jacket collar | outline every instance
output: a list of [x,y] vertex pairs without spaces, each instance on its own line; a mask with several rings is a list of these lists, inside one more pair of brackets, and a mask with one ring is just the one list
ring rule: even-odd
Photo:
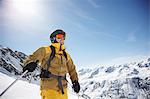
[[65,49],[64,43],[62,46],[60,43],[52,43],[52,46],[56,47],[55,48],[56,53],[62,53],[63,49],[64,51]]

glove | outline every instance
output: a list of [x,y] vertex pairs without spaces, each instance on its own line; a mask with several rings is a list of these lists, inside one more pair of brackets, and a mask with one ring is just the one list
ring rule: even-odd
[[79,93],[80,89],[80,86],[77,80],[75,80],[72,84],[74,85],[72,86],[75,92],[78,93]]
[[47,70],[41,69],[40,79],[41,78],[49,78],[50,72]]
[[36,62],[32,62],[28,64],[23,68],[23,72],[26,72],[24,71],[28,70],[28,72],[33,72],[37,66],[37,63]]

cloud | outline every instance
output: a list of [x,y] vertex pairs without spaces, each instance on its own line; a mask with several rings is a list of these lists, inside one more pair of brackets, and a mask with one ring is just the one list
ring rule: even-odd
[[128,33],[127,40],[127,42],[136,42],[137,41],[136,32],[140,29],[138,28],[135,29]]
[[72,1],[68,0],[67,3],[66,5],[65,3],[67,10],[69,8],[71,11],[71,13],[76,14],[74,15],[84,19],[94,21],[92,20],[96,20],[94,18],[90,16],[87,10],[83,10],[80,6]]
[[119,63],[123,64],[133,62],[139,62],[139,61],[149,58],[147,56],[139,55],[135,56],[129,56],[119,57],[112,60],[111,63],[112,63],[121,64]]
[[103,66],[107,67],[105,66],[116,65],[121,65],[137,62],[146,61],[149,57],[146,55],[136,55],[134,56],[128,56],[114,57],[114,59],[108,59],[110,58],[106,59],[102,59],[104,58],[100,59],[100,58],[94,61],[93,60],[93,64],[92,62],[85,65],[85,66],[88,65],[86,66],[91,66],[93,68],[99,66]]
[[148,41],[148,54],[150,57],[150,41]]
[[84,19],[94,21],[92,20],[96,20],[92,17],[89,16],[89,14],[88,16],[86,12],[80,9],[78,10],[74,10],[74,13],[78,16]]
[[99,31],[101,32],[97,31],[97,32],[93,32],[92,35],[94,34],[98,36],[100,35],[105,38],[107,38],[105,37],[115,39],[120,40],[124,40],[119,36],[112,33],[104,32]]
[[122,40],[122,38],[116,35],[108,33],[104,33],[103,35],[111,38],[116,39]]
[[150,48],[150,41],[148,41],[148,45]]
[[89,3],[95,8],[97,8],[101,6],[99,5],[93,0],[88,0]]
[[129,33],[128,36],[127,41],[130,42],[136,42],[136,38],[135,33]]

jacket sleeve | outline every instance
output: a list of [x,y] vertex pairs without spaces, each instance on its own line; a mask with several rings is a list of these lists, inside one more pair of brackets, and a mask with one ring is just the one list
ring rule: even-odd
[[67,55],[68,57],[67,66],[70,77],[70,78],[73,83],[76,79],[78,82],[78,75],[76,71],[76,68],[69,54]]
[[38,60],[39,63],[41,63],[45,55],[46,54],[45,49],[46,48],[42,47],[38,49],[33,53],[33,54],[28,56],[26,60],[24,61],[24,65],[25,67],[28,63],[32,62],[36,62]]

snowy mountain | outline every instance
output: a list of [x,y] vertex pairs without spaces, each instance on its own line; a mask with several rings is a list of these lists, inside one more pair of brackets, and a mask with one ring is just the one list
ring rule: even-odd
[[6,74],[13,75],[17,75],[21,74],[22,70],[22,66],[23,60],[28,56],[24,54],[24,53],[16,51],[12,51],[10,48],[6,47],[4,47],[0,46],[0,72],[2,72]]
[[[98,66],[95,68],[91,69],[87,68],[88,69],[82,69],[78,71],[79,77],[79,81],[81,85],[81,90],[79,94],[79,98],[82,99],[82,98],[87,99],[150,99],[150,58],[145,59],[142,59],[142,61],[119,65],[105,66]],[[13,51],[9,48],[0,46],[0,92],[10,84],[6,82],[11,81],[19,76],[22,72],[22,63],[24,59],[28,56],[21,52],[15,51]],[[23,93],[28,93],[26,94],[33,98],[31,99],[40,99],[39,92],[39,77],[38,75],[40,72],[38,67],[33,73],[30,73],[25,76],[22,80],[26,80],[17,82],[19,84],[16,84],[14,88],[17,89],[16,93],[20,91],[19,90],[23,91],[18,97],[17,94],[13,95],[14,92],[15,94],[15,90],[11,89],[10,90],[6,95],[8,95],[9,96],[1,99],[9,99],[11,98],[9,97],[14,97],[10,99],[27,99],[29,97],[24,96]],[[72,96],[73,94],[75,98],[77,95],[72,92],[71,86],[72,86],[69,82],[68,87],[69,85],[69,94],[70,98],[68,99],[76,99]],[[33,95],[30,94],[30,88],[35,90],[37,96]],[[27,86],[25,87],[16,87],[18,86]],[[27,82],[31,82],[30,84]],[[34,84],[32,83],[36,83],[36,85]],[[26,97],[24,98],[21,97]]]
[[[12,51],[10,48],[6,47],[4,47],[0,45],[0,72],[1,72],[8,75],[9,76],[16,78],[17,77],[21,75],[22,73],[23,66],[23,62],[27,57],[27,55],[21,52],[16,51]],[[39,68],[35,68],[37,69],[32,73],[29,73],[24,76],[22,80],[26,80],[33,83],[39,84],[39,76],[36,75],[39,75],[40,71]]]
[[80,83],[82,87],[80,93],[81,96],[86,98],[87,99],[150,99],[150,57],[149,59],[144,61],[131,63],[122,65],[106,66],[102,66],[92,69],[83,69],[79,71],[80,79]]

